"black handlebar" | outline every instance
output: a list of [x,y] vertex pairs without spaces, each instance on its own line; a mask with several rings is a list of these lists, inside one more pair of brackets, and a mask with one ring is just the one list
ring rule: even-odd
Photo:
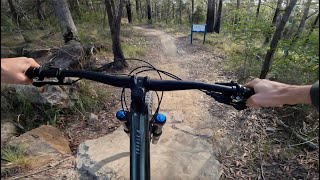
[[[218,101],[226,104],[233,105],[237,109],[243,109],[246,107],[245,104],[246,99],[247,99],[254,94],[253,89],[247,88],[238,84],[233,82],[227,83],[206,84],[206,83],[186,81],[174,80],[153,80],[143,77],[138,77],[137,80],[143,82],[144,87],[148,90],[157,91],[170,91],[183,90],[194,89],[205,90],[207,94],[213,97]],[[50,67],[38,67],[36,68],[29,68],[26,72],[26,76],[31,79],[35,79],[33,85],[38,86],[42,86],[46,84],[59,85],[70,85],[70,83],[64,82],[64,78],[69,77],[77,77],[95,81],[117,87],[128,88],[132,88],[134,84],[134,76],[121,76],[115,75],[105,74],[98,72],[87,71],[81,70],[72,70]],[[53,77],[58,79],[58,81],[44,81],[44,78],[53,78]],[[238,105],[241,104],[241,108],[236,107],[231,103],[234,103]],[[219,97],[221,95],[227,97],[227,100],[223,98]]]

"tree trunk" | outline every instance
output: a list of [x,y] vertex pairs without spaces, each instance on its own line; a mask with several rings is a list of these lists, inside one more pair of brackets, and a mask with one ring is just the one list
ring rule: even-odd
[[214,22],[215,8],[215,4],[214,0],[208,0],[207,9],[207,14],[206,27],[206,31],[209,32],[214,32]]
[[194,0],[190,0],[192,1],[191,12],[191,24],[193,23],[194,17],[194,13],[193,15],[194,11]]
[[261,80],[262,79],[266,78],[268,71],[269,73],[271,62],[272,62],[272,58],[274,54],[280,39],[282,34],[282,32],[288,20],[292,10],[294,7],[297,1],[298,0],[291,0],[285,11],[283,16],[276,29],[270,44],[270,47],[266,54],[265,58],[260,75]]
[[78,18],[81,19],[81,14],[79,1],[77,0],[69,0],[69,3],[71,7],[71,10],[75,11]]
[[117,69],[121,69],[128,66],[125,60],[125,58],[122,49],[120,39],[120,33],[121,21],[123,6],[123,0],[119,0],[118,8],[117,11],[113,0],[105,0],[105,4],[108,17],[108,20],[112,38],[112,48],[114,56],[114,67]]
[[135,0],[135,5],[137,18],[140,20],[140,14],[139,5],[139,3],[140,5],[139,0]]
[[236,8],[237,10],[234,20],[234,24],[237,24],[239,20],[238,15],[240,7],[240,0],[237,0]]
[[72,40],[75,40],[79,42],[77,29],[72,18],[68,5],[66,0],[53,0],[51,1],[53,6],[54,12],[59,21],[64,39],[65,43],[67,43]]
[[223,1],[222,3],[223,0],[219,0],[218,10],[217,12],[216,21],[214,27],[214,31],[217,33],[221,32],[220,31],[221,19],[222,9],[222,5]]
[[315,20],[312,25],[310,30],[309,30],[308,34],[304,43],[305,45],[309,40],[309,38],[312,33],[316,27],[317,24],[319,20],[319,12]]
[[141,0],[139,1],[140,15],[140,19],[143,19],[144,18],[144,14],[143,13]]
[[179,3],[179,23],[182,24],[182,0],[180,0]]
[[12,0],[8,0],[9,7],[11,12],[12,20],[15,24],[20,25],[21,23],[21,21],[16,9],[14,5],[13,4]]
[[45,19],[45,17],[44,12],[42,8],[42,5],[40,5],[44,2],[43,1],[37,0],[37,7],[36,12],[37,10],[37,16],[40,21],[46,20]]
[[311,0],[307,0],[307,4],[306,2],[304,12],[302,17],[298,28],[294,36],[292,41],[293,43],[297,40],[303,29],[305,25],[306,20],[308,16],[310,6],[311,2]]
[[75,11],[77,16],[78,16],[79,19],[81,19],[81,13],[80,9],[79,2],[78,0],[69,0],[69,3],[71,7],[71,9]]
[[154,1],[153,14],[154,19],[156,20],[157,18],[157,3],[158,2]]
[[130,23],[132,23],[132,17],[131,4],[130,0],[127,0],[126,4],[126,8],[128,21]]
[[146,7],[147,11],[146,14],[147,12],[148,23],[151,24],[152,24],[152,21],[151,12],[152,14],[151,9],[150,0],[146,0],[147,5],[147,9]]
[[[280,13],[281,6],[283,2],[283,0],[278,0],[276,9],[272,20],[272,24],[271,27],[275,27],[277,22],[278,17]],[[270,42],[271,34],[272,33],[268,33],[266,36],[266,38],[264,44],[265,45],[266,45]]]
[[168,5],[167,3],[166,16],[166,20],[165,18],[166,21],[166,25],[168,22],[169,15],[170,9],[170,0],[167,1]]
[[172,4],[172,19],[175,20],[175,4]]
[[258,0],[258,4],[256,13],[256,17],[258,20],[260,10],[261,2],[261,0]]

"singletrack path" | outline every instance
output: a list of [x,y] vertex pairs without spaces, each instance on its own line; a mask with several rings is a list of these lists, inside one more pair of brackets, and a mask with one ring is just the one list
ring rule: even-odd
[[[151,144],[150,148],[151,170],[151,175],[152,179],[157,180],[167,179],[178,180],[182,179],[187,180],[199,179],[208,180],[216,180],[221,177],[222,167],[217,159],[219,154],[230,144],[224,135],[225,131],[221,125],[225,120],[227,110],[231,108],[217,103],[211,98],[199,91],[195,90],[182,91],[165,92],[159,111],[167,116],[167,123],[165,124],[161,138],[157,145]],[[150,29],[146,27],[134,27],[134,30],[138,32],[147,39],[148,45],[148,52],[144,60],[149,62],[157,68],[171,73],[185,80],[208,82],[227,81],[217,74],[219,65],[221,59],[217,53],[208,51],[204,45],[189,45],[188,36],[174,37],[160,30]],[[107,177],[110,179],[129,179],[130,160],[129,157],[129,139],[120,127],[118,130],[113,133],[94,140],[87,140],[78,147],[77,164],[78,169],[87,172],[97,178]],[[157,99],[154,95],[154,108],[157,108]],[[152,74],[148,73],[151,78],[157,78],[156,73]],[[170,78],[162,76],[165,80]]]

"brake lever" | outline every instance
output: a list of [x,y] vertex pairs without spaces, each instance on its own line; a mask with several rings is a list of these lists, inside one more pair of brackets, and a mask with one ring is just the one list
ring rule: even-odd
[[228,96],[228,95],[215,92],[206,92],[206,94],[210,96],[216,100],[216,101],[224,104],[229,105],[233,107],[237,110],[243,110],[247,108],[245,101],[236,101],[232,98],[232,94],[231,96]]
[[232,81],[229,83],[214,83],[217,84],[227,86],[235,87],[237,89],[236,92],[237,93],[220,93],[208,91],[206,94],[212,97],[217,101],[234,107],[235,109],[239,110],[243,110],[247,108],[246,104],[246,100],[251,96],[255,94],[254,90],[251,88],[244,87]]

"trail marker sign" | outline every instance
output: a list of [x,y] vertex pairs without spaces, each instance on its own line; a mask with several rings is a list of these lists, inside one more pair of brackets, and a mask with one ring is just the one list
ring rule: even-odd
[[206,32],[206,24],[192,24],[191,27],[191,43],[192,45],[193,37],[193,33],[195,32],[199,33],[203,33],[204,34],[203,43],[204,44],[205,44]]

